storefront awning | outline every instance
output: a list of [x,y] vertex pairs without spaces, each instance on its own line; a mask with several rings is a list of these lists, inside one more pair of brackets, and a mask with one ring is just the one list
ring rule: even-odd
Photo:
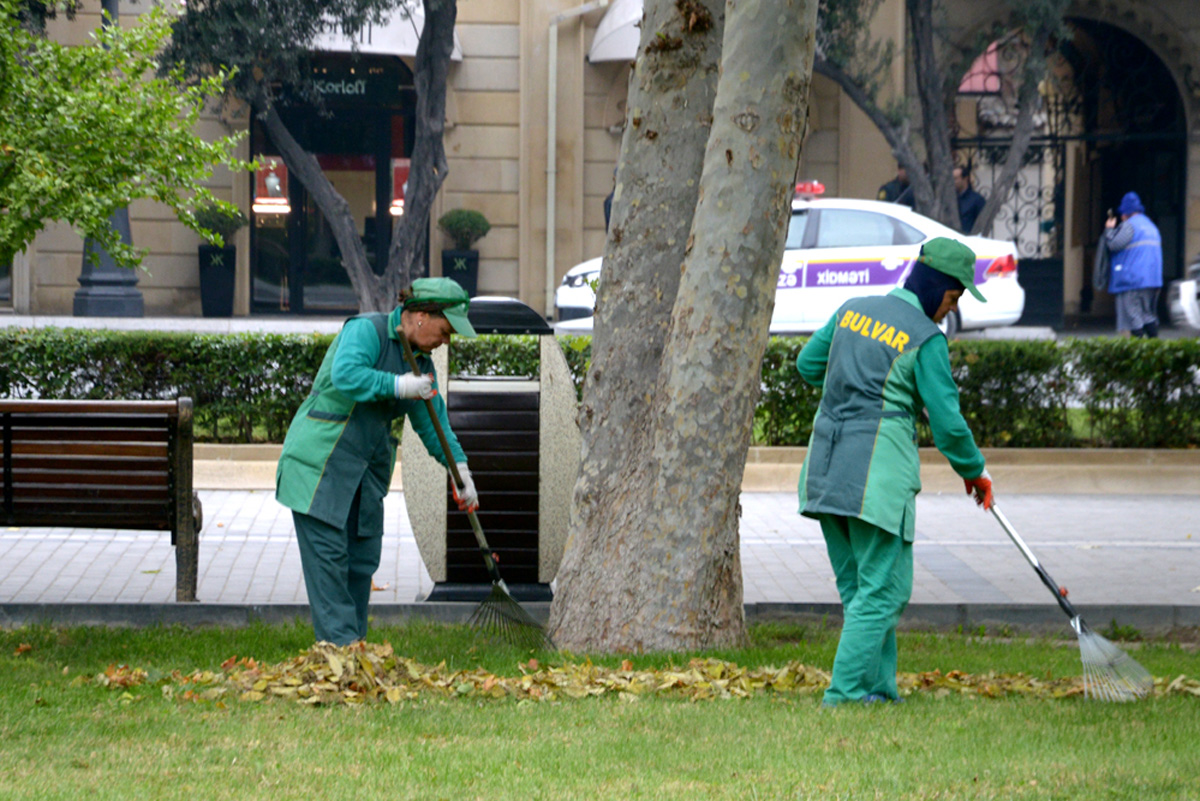
[[614,0],[597,28],[588,56],[589,62],[620,61],[633,61],[636,56],[641,34],[640,24],[643,16],[643,0]]
[[[408,14],[396,9],[384,25],[367,25],[355,34],[348,34],[343,30],[335,28],[320,35],[314,40],[314,49],[326,52],[349,52],[354,51],[370,54],[401,56],[415,56],[424,21],[424,6],[420,0],[406,0]],[[463,57],[458,37],[455,31],[451,60],[461,62]]]

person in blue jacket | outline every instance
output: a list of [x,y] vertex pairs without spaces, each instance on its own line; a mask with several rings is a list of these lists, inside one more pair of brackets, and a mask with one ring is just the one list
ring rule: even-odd
[[[380,561],[383,529],[383,501],[389,489],[399,443],[392,432],[393,420],[407,417],[432,457],[448,465],[424,401],[431,401],[465,485],[461,493],[454,491],[460,510],[478,509],[478,495],[463,451],[450,427],[429,352],[450,342],[452,332],[465,337],[476,336],[467,316],[470,295],[450,278],[422,278],[401,294],[400,304],[388,314],[368,312],[349,319],[329,347],[307,398],[301,404],[288,430],[277,469],[275,499],[292,510],[316,640],[343,646],[366,638],[371,581]],[[401,347],[401,335],[408,339],[421,370],[417,375],[412,372]]]
[[1158,298],[1162,285],[1162,252],[1160,231],[1145,214],[1144,206],[1135,192],[1128,192],[1122,199],[1117,211],[1121,222],[1110,216],[1106,223],[1105,239],[1110,258],[1108,291],[1114,295],[1116,307],[1116,327],[1119,332],[1128,332],[1134,337],[1157,338],[1159,325],[1156,310]]
[[823,390],[799,483],[799,512],[820,522],[843,607],[844,623],[823,705],[898,699],[895,627],[911,596],[913,576],[912,544],[915,536],[915,498],[921,487],[915,422],[925,409],[935,443],[981,506],[991,508],[992,484],[985,462],[961,413],[946,339],[937,324],[953,310],[964,291],[984,300],[975,283],[975,255],[966,245],[945,237],[926,242],[904,285],[886,295],[855,298],[846,302],[806,344],[797,358],[797,368],[804,381]]

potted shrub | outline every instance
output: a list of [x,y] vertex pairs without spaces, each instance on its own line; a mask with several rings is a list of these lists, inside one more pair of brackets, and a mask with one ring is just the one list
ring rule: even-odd
[[442,250],[442,274],[455,280],[472,296],[476,296],[477,286],[479,253],[472,246],[490,230],[490,224],[481,212],[465,209],[455,209],[444,214],[438,221],[438,228],[451,239],[454,245],[453,249]]
[[199,246],[199,268],[202,312],[204,317],[231,317],[233,312],[236,253],[232,238],[248,221],[246,215],[239,210],[232,210],[210,203],[198,207],[193,214],[201,227],[219,235],[223,241],[223,247],[204,243]]

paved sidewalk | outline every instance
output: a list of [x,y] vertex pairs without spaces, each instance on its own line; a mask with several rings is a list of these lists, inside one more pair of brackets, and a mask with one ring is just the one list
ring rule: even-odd
[[[304,587],[290,513],[265,491],[201,490],[206,517],[200,540],[198,606],[174,604],[174,557],[168,534],[95,530],[41,529],[0,531],[0,625],[39,619],[122,623],[151,621],[230,622],[256,616],[279,619],[306,616]],[[1001,503],[1011,522],[1054,578],[1071,589],[1071,598],[1095,625],[1106,625],[1111,618],[1146,629],[1200,625],[1200,496],[1023,495],[1004,496]],[[906,620],[952,626],[963,621],[1060,626],[1065,622],[1048,592],[994,519],[958,493],[923,493],[918,499],[914,594]],[[796,514],[794,493],[742,493],[742,557],[747,614],[755,618],[839,612],[835,587],[818,525]],[[385,501],[386,538],[373,601],[378,616],[462,618],[468,609],[435,609],[419,603],[433,586],[418,554],[400,492],[392,492]]]

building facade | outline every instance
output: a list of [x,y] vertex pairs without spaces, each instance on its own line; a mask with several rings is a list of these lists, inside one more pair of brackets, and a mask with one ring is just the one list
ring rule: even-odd
[[[631,58],[635,57],[642,0],[459,0],[456,34],[462,58],[451,66],[445,144],[450,168],[432,216],[461,207],[482,211],[493,227],[480,242],[479,293],[514,296],[549,314],[553,289],[569,267],[603,252],[606,234],[603,210],[619,155]],[[1138,191],[1163,234],[1167,277],[1181,275],[1187,257],[1200,252],[1200,19],[1191,0],[1076,0],[1067,12],[1075,34],[1054,62],[1030,158],[1015,194],[990,232],[1021,246],[1023,280],[1052,320],[1111,313],[1105,293],[1090,293],[1090,263],[1106,211],[1128,190]],[[402,196],[403,164],[411,151],[415,39],[403,42],[367,32],[355,57],[337,36],[325,37],[318,62],[330,116],[295,107],[289,122],[350,204],[368,253],[386,252],[392,209]],[[327,229],[299,184],[277,175],[271,186],[287,202],[270,208],[266,176],[216,173],[213,192],[245,209],[253,223],[236,235],[235,315],[353,313],[354,300]],[[810,133],[804,145],[800,175],[821,180],[831,195],[871,198],[896,169],[884,139],[835,84],[817,75],[812,84]],[[155,203],[137,202],[130,210],[133,243],[150,250],[139,283],[147,316],[200,316],[198,238]],[[82,240],[68,227],[53,223],[26,253],[0,272],[0,307],[22,314],[70,315],[82,264]],[[977,188],[987,194],[1013,112],[1002,74],[991,80],[964,81],[957,109],[959,158],[972,165]],[[946,22],[952,40],[971,42],[1008,13],[1006,3],[950,0]],[[239,155],[270,157],[274,148],[264,130],[245,118],[224,121],[214,113],[203,120],[201,134],[217,136],[239,126],[247,131]],[[89,3],[74,21],[52,21],[49,34],[59,41],[80,45],[99,23],[98,8]],[[886,0],[872,24],[877,35],[905,42],[904,2]],[[440,274],[440,251],[452,245],[431,225],[430,272]],[[901,95],[912,83],[903,58],[897,58],[889,91]],[[122,22],[129,25],[145,6],[122,2]]]

